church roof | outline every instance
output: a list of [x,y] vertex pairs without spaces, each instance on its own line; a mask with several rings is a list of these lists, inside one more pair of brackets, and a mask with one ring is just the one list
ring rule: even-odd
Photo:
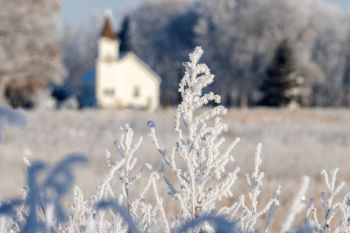
[[101,36],[109,39],[116,40],[117,38],[115,34],[113,29],[111,16],[107,15],[105,15],[104,24],[101,34]]
[[[125,52],[121,53],[119,58],[119,62],[124,62],[127,60],[133,59],[136,63],[140,64],[142,68],[146,70],[151,73],[153,77],[155,77],[158,82],[161,82],[161,79],[158,74],[154,71],[141,59],[134,53],[132,52]],[[86,72],[81,76],[81,79],[80,79],[83,85],[95,85],[96,79],[96,66],[93,66]]]
[[140,58],[134,53],[132,52],[128,52],[126,53],[125,53],[123,57],[120,59],[125,59],[130,58],[135,60],[133,61],[135,61],[142,66],[142,67],[153,75],[159,83],[162,81],[158,74],[152,69]]

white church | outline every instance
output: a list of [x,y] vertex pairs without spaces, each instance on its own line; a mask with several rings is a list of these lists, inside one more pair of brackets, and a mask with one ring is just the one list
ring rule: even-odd
[[95,104],[101,108],[111,108],[116,109],[131,108],[152,111],[156,110],[159,106],[160,90],[160,84],[161,80],[158,75],[154,72],[139,58],[132,52],[120,53],[120,42],[113,30],[111,16],[106,15],[102,32],[98,44],[98,57],[96,63],[96,67],[87,74],[82,80],[83,92],[89,92],[88,88],[93,89],[89,91],[94,94],[91,99],[95,98]]

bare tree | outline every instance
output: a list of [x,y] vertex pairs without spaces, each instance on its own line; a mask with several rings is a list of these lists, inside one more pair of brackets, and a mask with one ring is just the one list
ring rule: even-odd
[[[38,88],[46,88],[47,84],[60,81],[64,73],[64,68],[62,64],[60,51],[57,42],[59,34],[58,12],[60,8],[59,1],[55,0],[32,0],[24,2],[20,0],[0,0],[0,59],[2,64],[0,68],[1,88],[1,95],[7,93],[8,100],[11,105],[17,107],[29,107],[34,104],[32,101]],[[29,88],[34,90],[25,90]],[[1,101],[4,102],[3,96]]]
[[62,33],[60,45],[62,50],[64,64],[67,70],[65,78],[63,87],[61,86],[57,89],[59,89],[66,93],[65,95],[79,96],[80,85],[81,77],[90,69],[95,66],[95,63],[97,55],[97,45],[98,37],[100,36],[101,28],[103,24],[103,14],[100,15],[92,16],[87,22],[82,25],[77,26],[73,26],[65,25],[63,33]]
[[272,56],[277,44],[285,37],[297,44],[296,48],[298,56],[302,57],[303,63],[306,63],[316,70],[308,53],[313,36],[313,32],[310,28],[310,15],[306,9],[306,5],[294,0],[281,1],[271,0],[263,0],[259,1],[251,0],[243,1],[221,0],[213,2],[208,0],[203,3],[198,9],[199,19],[196,28],[198,43],[208,51],[207,62],[213,66],[214,70],[221,79],[225,79],[225,84],[220,92],[225,96],[224,91],[227,95],[236,97],[236,103],[241,106],[246,106],[254,103],[256,87],[259,86],[260,78],[264,72]]
[[140,56],[149,66],[159,74],[162,79],[162,101],[164,105],[171,104],[177,104],[178,100],[177,88],[177,84],[184,72],[179,62],[186,59],[188,53],[195,48],[193,26],[196,21],[196,16],[191,8],[193,2],[190,0],[182,0],[178,1],[168,0],[160,1],[156,0],[154,1],[147,1],[142,4],[129,13],[129,40],[134,52]]

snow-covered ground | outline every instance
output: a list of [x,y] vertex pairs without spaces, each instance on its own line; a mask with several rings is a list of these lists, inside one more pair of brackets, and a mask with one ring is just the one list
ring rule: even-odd
[[[145,141],[137,154],[141,161],[147,161],[153,164],[153,169],[158,170],[160,158],[148,135],[147,121],[152,120],[156,123],[156,128],[161,144],[169,148],[174,143],[174,109],[167,109],[155,113],[126,111],[100,111],[96,110],[74,111],[38,111],[23,113],[27,120],[27,125],[23,128],[12,126],[5,127],[0,144],[0,191],[1,199],[15,195],[20,195],[21,186],[25,181],[23,156],[27,156],[30,160],[41,159],[49,163],[53,163],[68,154],[74,152],[85,154],[90,160],[89,166],[80,168],[76,171],[77,183],[86,194],[93,192],[97,185],[108,172],[105,160],[105,150],[109,150],[116,159],[118,155],[113,143],[119,136],[119,127],[127,123],[135,130],[136,137],[143,136]],[[266,175],[267,182],[264,186],[266,193],[266,199],[270,198],[271,192],[279,183],[283,186],[281,203],[291,202],[291,198],[295,193],[303,175],[308,175],[314,178],[310,195],[316,195],[321,188],[320,170],[339,167],[341,176],[345,181],[350,179],[350,117],[350,111],[346,110],[269,110],[265,109],[243,110],[231,109],[224,120],[229,126],[229,131],[225,134],[227,141],[240,137],[241,141],[236,150],[236,164],[242,168],[240,178],[244,180],[244,174],[253,169],[253,164],[255,147],[258,142],[263,142],[263,169]],[[244,181],[235,186],[239,189],[246,189]]]

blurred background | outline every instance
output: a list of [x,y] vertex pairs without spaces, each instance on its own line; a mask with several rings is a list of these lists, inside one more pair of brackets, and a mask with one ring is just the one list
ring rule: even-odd
[[121,44],[120,52],[132,52],[161,78],[159,101],[163,107],[174,105],[178,103],[177,85],[184,72],[182,62],[187,60],[189,54],[195,46],[202,46],[205,52],[203,60],[217,77],[212,89],[222,96],[223,102],[226,106],[250,107],[263,105],[268,106],[348,107],[350,102],[350,3],[346,0],[214,0],[151,0],[141,1],[105,0],[101,1],[93,0],[32,0],[20,5],[16,0],[11,1],[1,0],[0,25],[0,97],[3,104],[27,109],[42,106],[55,108],[65,106],[80,108],[97,106],[96,100],[89,100],[97,94],[86,94],[86,85],[96,85],[88,83],[98,55],[98,42],[101,37],[107,10],[110,16],[112,29]]

